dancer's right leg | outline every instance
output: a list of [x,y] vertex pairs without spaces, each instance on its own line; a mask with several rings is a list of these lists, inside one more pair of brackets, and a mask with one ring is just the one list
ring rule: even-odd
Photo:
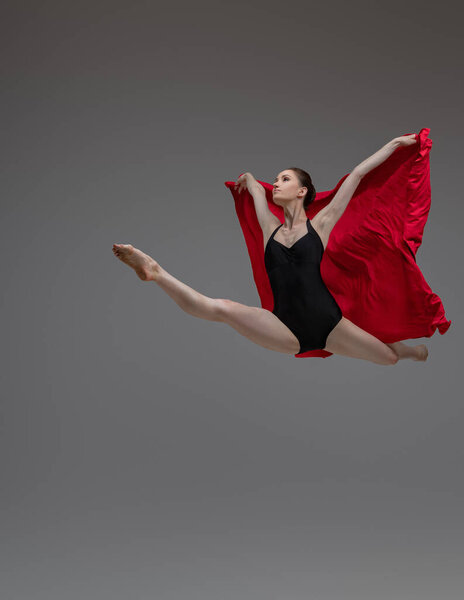
[[208,320],[227,323],[238,332],[255,343],[268,349],[287,354],[295,354],[299,352],[299,343],[295,335],[270,311],[257,307],[251,307],[231,300],[210,298],[198,292],[174,277],[165,270],[152,258],[131,245],[115,244],[112,249],[116,256],[135,270],[140,279],[147,281],[154,281],[186,312],[194,316]]

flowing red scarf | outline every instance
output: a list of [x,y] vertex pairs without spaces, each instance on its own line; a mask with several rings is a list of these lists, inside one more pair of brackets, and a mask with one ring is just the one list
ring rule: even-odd
[[[344,316],[385,343],[430,336],[438,329],[440,334],[445,334],[452,322],[446,319],[444,308],[440,299],[430,288],[416,263],[415,257],[422,240],[423,232],[430,208],[431,196],[429,154],[433,141],[427,137],[431,129],[423,128],[418,135],[417,144],[397,148],[389,158],[363,177],[342,216],[333,228],[320,265],[321,276],[340,307]],[[247,190],[238,193],[234,188],[235,181],[226,181],[225,185],[231,191],[249,255],[254,279],[260,298],[262,308],[272,311],[274,301],[264,262],[264,243],[262,231],[257,218],[252,197]],[[307,218],[311,219],[332,200],[348,173],[338,183],[333,190],[316,193],[315,199],[306,211]],[[283,209],[272,201],[272,184],[260,181],[265,190],[269,209],[283,223]],[[326,357],[333,354],[324,350],[314,350],[294,355],[298,357]]]

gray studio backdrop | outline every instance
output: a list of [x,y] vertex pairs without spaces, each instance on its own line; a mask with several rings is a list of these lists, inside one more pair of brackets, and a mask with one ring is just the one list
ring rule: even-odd
[[[455,3],[275,2],[5,1],[1,19],[2,146],[1,203],[2,333],[0,598],[7,600],[410,600],[461,600],[464,587],[462,348],[462,71],[462,13]],[[295,165],[309,170],[318,190],[332,189],[341,177],[393,137],[430,127],[432,205],[417,261],[432,289],[441,297],[452,326],[446,334],[430,337],[428,363],[402,361],[392,368],[343,357],[297,359],[258,347],[224,324],[203,321],[186,314],[154,283],[144,283],[112,254],[112,243],[131,243],[156,258],[170,273],[205,294],[260,306],[231,194],[223,184],[246,170],[269,183],[280,170]]]

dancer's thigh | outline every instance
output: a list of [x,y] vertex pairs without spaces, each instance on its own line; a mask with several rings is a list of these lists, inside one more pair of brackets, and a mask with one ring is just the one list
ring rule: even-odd
[[379,339],[362,329],[343,316],[342,318],[329,335],[326,342],[325,350],[337,354],[371,361],[380,364],[395,364],[398,359],[396,353]]
[[225,322],[241,334],[257,344],[271,350],[288,354],[295,354],[299,352],[300,346],[298,340],[291,330],[270,311],[259,307],[252,307],[231,300],[223,299],[217,299],[220,317],[220,321]]

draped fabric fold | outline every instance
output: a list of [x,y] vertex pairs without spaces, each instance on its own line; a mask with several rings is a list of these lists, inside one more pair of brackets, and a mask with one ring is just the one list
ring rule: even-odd
[[[363,177],[342,216],[333,228],[320,266],[322,278],[339,305],[344,316],[385,343],[430,336],[437,330],[443,335],[452,323],[446,319],[441,299],[430,288],[416,262],[417,251],[422,242],[423,232],[430,208],[431,196],[429,154],[433,141],[427,137],[431,129],[423,128],[417,136],[417,144],[397,148],[389,158]],[[234,187],[236,181],[226,181],[225,185],[232,193],[238,218],[245,240],[262,308],[273,311],[273,296],[264,263],[264,244],[262,231],[257,218],[252,197],[247,190],[238,193]],[[311,219],[332,200],[348,173],[330,191],[318,192],[305,214]],[[283,223],[283,209],[272,201],[272,184],[260,181],[265,190],[269,209]],[[332,354],[324,350],[315,350],[294,355],[298,357],[327,357]]]

